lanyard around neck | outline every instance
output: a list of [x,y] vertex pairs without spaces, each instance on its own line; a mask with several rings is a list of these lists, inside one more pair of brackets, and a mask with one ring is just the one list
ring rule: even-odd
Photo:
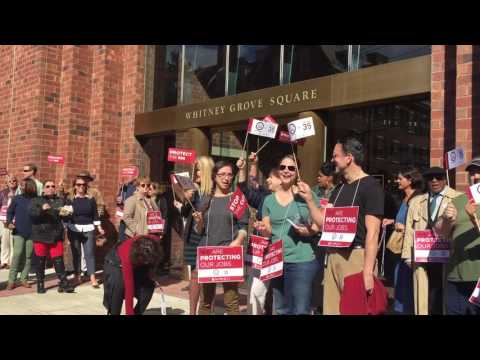
[[[362,179],[361,177],[358,181],[352,202],[351,206],[353,206],[356,199],[356,198],[358,191],[359,185]],[[335,207],[337,201],[339,197],[339,196],[343,189],[345,184],[342,184],[342,185],[335,199],[333,206]]]
[[153,209],[153,207],[149,205],[145,198],[143,198],[144,203],[147,210],[148,211],[152,211]]

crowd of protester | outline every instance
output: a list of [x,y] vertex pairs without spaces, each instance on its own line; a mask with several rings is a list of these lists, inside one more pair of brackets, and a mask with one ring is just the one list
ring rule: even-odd
[[[356,311],[361,314],[386,313],[417,315],[458,314],[480,314],[480,308],[469,301],[480,276],[480,246],[479,207],[463,193],[448,186],[446,170],[437,166],[426,169],[406,168],[396,174],[395,191],[384,189],[375,177],[365,173],[364,166],[365,152],[362,143],[352,137],[335,143],[331,160],[319,165],[317,183],[309,185],[300,178],[300,163],[291,154],[280,154],[276,165],[270,169],[263,184],[259,183],[258,155],[254,152],[234,163],[223,161],[214,162],[209,156],[199,156],[193,165],[192,186],[187,189],[173,183],[161,194],[159,184],[144,176],[128,178],[120,187],[117,196],[118,233],[103,265],[104,304],[108,314],[120,314],[124,302],[126,315],[145,313],[161,274],[168,273],[172,229],[178,232],[184,243],[184,263],[188,270],[190,315],[208,315],[214,312],[216,283],[198,283],[197,248],[205,246],[247,246],[251,233],[266,237],[272,244],[283,241],[283,274],[270,280],[261,281],[259,270],[247,266],[246,277],[248,315],[267,315],[348,314]],[[95,179],[87,170],[79,173],[70,187],[63,181],[56,185],[50,178],[43,182],[35,178],[38,170],[35,164],[25,164],[20,182],[15,175],[6,175],[6,187],[0,192],[1,248],[1,268],[9,270],[7,291],[20,286],[30,288],[29,274],[35,274],[36,293],[45,294],[45,270],[50,261],[59,280],[58,293],[70,293],[87,279],[95,290],[101,287],[97,278],[96,249],[99,239],[105,236],[106,206],[101,191],[91,184]],[[323,231],[326,208],[358,208],[354,238],[348,247],[324,247],[318,245]],[[450,243],[450,255],[446,263],[416,262],[414,254],[415,235],[418,230],[430,230]],[[386,245],[392,264],[393,305],[389,308],[369,309],[369,299],[383,294],[379,274],[380,248]],[[240,282],[222,282],[225,314],[240,315]],[[237,184],[248,201],[249,209],[238,219],[227,207]],[[480,183],[480,158],[475,158],[466,165],[470,185]],[[393,193],[400,196],[397,206],[390,205]],[[72,261],[71,272],[66,270],[67,252]]]

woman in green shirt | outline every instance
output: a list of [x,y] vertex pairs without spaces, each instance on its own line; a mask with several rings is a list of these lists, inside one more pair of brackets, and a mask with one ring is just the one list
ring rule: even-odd
[[[299,195],[294,194],[293,187],[297,180],[297,171],[294,159],[290,154],[281,159],[278,168],[282,186],[273,194],[266,197],[262,209],[263,216],[262,221],[256,224],[256,228],[266,236],[271,236],[272,242],[283,241],[283,254],[284,258],[283,275],[272,280],[272,284],[274,300],[274,307],[277,314],[282,315],[290,315],[311,314],[312,283],[320,267],[313,250],[316,244],[314,235],[319,232],[310,220],[307,204]],[[315,203],[319,205],[318,198],[313,194]]]

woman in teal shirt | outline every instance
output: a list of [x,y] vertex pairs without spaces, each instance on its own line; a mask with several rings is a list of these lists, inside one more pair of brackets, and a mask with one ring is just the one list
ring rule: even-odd
[[[312,224],[307,205],[302,198],[294,193],[292,188],[297,180],[297,171],[294,159],[290,154],[281,159],[278,168],[281,181],[281,187],[277,192],[266,197],[262,209],[263,216],[262,221],[256,224],[256,228],[266,236],[270,236],[273,243],[282,240],[284,261],[283,276],[273,279],[272,284],[275,310],[277,315],[290,315],[311,314],[312,287],[314,278],[320,267],[313,250],[317,246],[314,235],[318,232]],[[315,202],[319,205],[318,198],[313,194]],[[296,224],[295,228],[291,223]]]

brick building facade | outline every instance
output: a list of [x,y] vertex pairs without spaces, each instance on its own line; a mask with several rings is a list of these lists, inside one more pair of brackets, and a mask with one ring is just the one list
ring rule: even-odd
[[[0,152],[5,155],[0,158],[0,167],[6,167],[10,173],[19,175],[24,164],[31,161],[39,166],[38,179],[54,179],[58,182],[62,176],[70,183],[80,170],[87,169],[97,176],[95,184],[104,194],[109,214],[114,214],[115,198],[119,182],[119,172],[122,167],[132,164],[138,165],[143,173],[149,173],[149,161],[142,148],[133,136],[135,114],[146,110],[145,61],[145,45],[91,45],[75,46],[71,45],[25,46],[0,46],[0,121],[2,128],[0,135]],[[47,155],[62,155],[66,158],[64,168],[47,162]]]
[[[430,156],[432,166],[443,166],[443,153],[456,147],[462,147],[465,151],[467,161],[480,154],[480,47],[476,45],[432,45],[431,104],[431,119]],[[468,183],[465,166],[461,166],[454,171],[450,171],[450,177],[458,190],[464,190]]]

